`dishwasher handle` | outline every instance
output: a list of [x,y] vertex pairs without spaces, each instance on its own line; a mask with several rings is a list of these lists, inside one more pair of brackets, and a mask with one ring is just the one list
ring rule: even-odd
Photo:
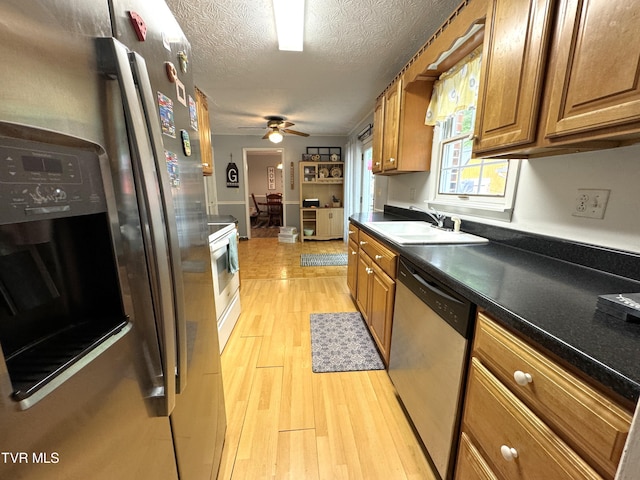
[[401,257],[398,273],[398,281],[408,288],[421,302],[428,306],[460,334],[466,338],[471,338],[476,308],[470,301],[451,288],[441,283],[433,276]]
[[459,300],[449,295],[444,291],[437,286],[426,280],[416,272],[411,272],[411,275],[423,286],[428,289],[436,295],[448,301],[461,305],[465,305],[465,302]]

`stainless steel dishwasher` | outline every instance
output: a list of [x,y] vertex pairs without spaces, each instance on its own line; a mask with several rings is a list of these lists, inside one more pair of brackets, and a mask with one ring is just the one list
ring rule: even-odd
[[396,290],[389,368],[389,374],[399,396],[440,476],[446,479],[451,478],[459,427],[461,404],[461,390],[465,379],[467,360],[475,306],[455,292],[441,284],[430,275],[401,257]]

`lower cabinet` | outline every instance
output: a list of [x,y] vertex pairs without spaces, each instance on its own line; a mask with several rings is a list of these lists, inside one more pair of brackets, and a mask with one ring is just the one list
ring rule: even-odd
[[[321,240],[338,239],[343,238],[344,228],[343,224],[344,218],[344,208],[300,208],[300,222],[303,233],[300,241],[311,240]],[[309,231],[310,235],[305,235],[305,231]]]
[[395,292],[395,281],[384,272],[367,254],[363,249],[359,253],[357,283],[358,287],[356,301],[382,356],[384,363],[388,366],[390,348],[393,311]]
[[478,313],[466,392],[455,478],[462,480],[473,479],[587,479],[613,479],[631,423],[631,413],[532,346],[503,328],[483,313]]
[[352,241],[350,236],[348,246],[347,281],[347,285],[349,289],[350,293],[353,298],[356,298],[357,277],[358,257],[358,247],[356,242]]
[[[397,265],[397,255],[370,236],[360,230],[357,243],[349,241],[349,265],[347,277],[350,290],[356,301],[356,304],[367,324],[380,352],[384,362],[388,366],[391,338],[391,333],[395,293],[395,276]],[[350,257],[356,257],[355,261]]]
[[315,235],[317,239],[332,238],[342,238],[344,230],[343,226],[344,214],[344,208],[325,208],[323,209],[317,209],[316,214],[316,233]]

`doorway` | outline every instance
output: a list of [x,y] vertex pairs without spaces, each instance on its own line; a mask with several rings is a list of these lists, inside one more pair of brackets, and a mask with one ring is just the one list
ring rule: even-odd
[[243,148],[243,159],[245,199],[248,238],[277,237],[279,233],[278,222],[269,222],[265,214],[267,207],[266,194],[280,194],[282,198],[283,210],[281,221],[281,226],[286,224],[286,212],[284,208],[285,198],[283,159],[283,148]]

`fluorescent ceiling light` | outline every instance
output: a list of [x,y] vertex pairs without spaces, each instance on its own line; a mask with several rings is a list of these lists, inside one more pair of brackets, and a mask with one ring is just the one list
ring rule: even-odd
[[274,11],[279,45],[279,50],[294,51],[303,51],[304,13],[304,0],[273,0]]

